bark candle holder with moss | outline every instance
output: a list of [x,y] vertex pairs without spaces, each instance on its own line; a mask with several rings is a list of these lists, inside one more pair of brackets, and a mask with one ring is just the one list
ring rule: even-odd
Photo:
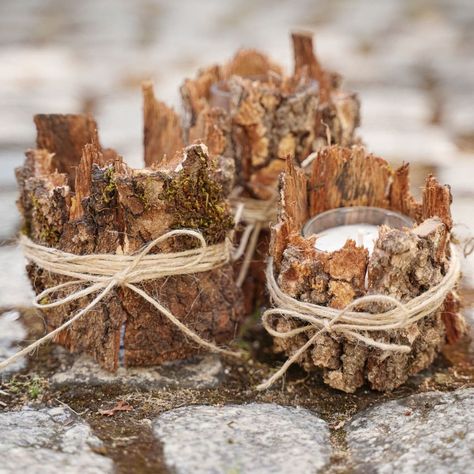
[[[235,284],[230,258],[222,258],[213,266],[198,258],[183,266],[182,273],[174,272],[170,255],[189,260],[199,253],[201,243],[209,249],[230,249],[226,242],[234,226],[225,182],[231,179],[202,145],[191,146],[161,161],[159,166],[142,169],[130,169],[115,151],[100,147],[94,120],[87,117],[71,115],[40,115],[35,117],[38,132],[37,149],[28,151],[25,164],[16,170],[20,190],[19,207],[24,219],[23,239],[28,241],[27,254],[35,254],[28,265],[28,274],[36,294],[49,295],[38,302],[44,310],[47,331],[55,330],[88,305],[102,291],[101,282],[109,273],[111,284],[104,297],[70,327],[58,334],[56,341],[71,351],[88,353],[106,369],[115,370],[119,365],[120,348],[123,343],[123,366],[146,366],[189,357],[202,352],[203,346],[194,342],[199,338],[213,344],[227,343],[233,339],[243,316],[243,300],[241,291]],[[82,277],[74,268],[81,257],[88,257],[91,263],[87,282],[67,286],[71,281]],[[98,290],[78,299],[67,300],[55,307],[54,301],[90,288],[98,284]],[[155,241],[157,245],[147,248],[148,267],[143,266],[146,259],[136,260],[137,252]],[[63,263],[65,258],[71,265],[62,272],[48,271],[48,265]],[[153,264],[151,256],[159,261],[162,255],[169,270]],[[109,268],[115,265],[124,270],[116,274]],[[47,290],[66,283],[51,295]],[[58,255],[62,260],[56,262],[48,261]],[[188,229],[183,236],[181,229]]]
[[[212,66],[201,70],[196,78],[185,80],[181,90],[186,115],[181,120],[169,107],[155,99],[151,84],[144,85],[145,157],[147,165],[154,163],[161,155],[174,153],[175,148],[199,139],[207,145],[211,156],[222,156],[231,159],[236,169],[234,202],[244,204],[243,221],[254,227],[249,249],[256,248],[256,253],[248,252],[244,261],[240,263],[240,284],[245,274],[244,290],[248,311],[254,307],[254,297],[263,295],[264,278],[263,263],[268,251],[269,223],[276,218],[276,193],[279,173],[284,169],[286,156],[290,156],[300,163],[322,146],[333,143],[348,146],[356,141],[354,133],[359,121],[359,104],[356,96],[341,89],[339,76],[322,68],[313,51],[313,41],[309,34],[292,34],[295,67],[293,75],[285,75],[282,68],[260,52],[253,50],[241,50],[228,64]],[[250,263],[251,272],[246,271]]]
[[[407,164],[395,171],[382,159],[366,153],[362,147],[347,148],[335,146],[323,149],[312,164],[309,175],[289,160],[281,179],[280,195],[281,203],[278,221],[273,228],[270,249],[271,259],[267,271],[268,285],[275,307],[264,313],[264,325],[274,337],[275,350],[286,354],[289,358],[283,367],[262,388],[266,388],[287,370],[291,362],[297,362],[308,371],[319,371],[328,385],[347,392],[353,392],[365,383],[380,391],[392,390],[403,383],[412,375],[429,366],[446,342],[454,343],[466,329],[460,313],[456,286],[459,276],[459,259],[450,242],[452,223],[450,210],[451,196],[449,187],[440,185],[432,176],[427,178],[421,203],[417,202],[409,193]],[[344,222],[333,221],[334,225],[357,223],[346,219],[343,214],[355,215],[358,223],[379,224],[382,215],[389,225],[381,225],[372,253],[349,238],[341,248],[324,250],[313,233],[315,222],[343,216]],[[379,222],[371,220],[377,213]],[[410,218],[415,225],[409,227]]]

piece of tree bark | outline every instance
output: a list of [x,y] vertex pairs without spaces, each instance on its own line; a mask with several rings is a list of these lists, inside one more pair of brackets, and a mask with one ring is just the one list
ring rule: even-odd
[[[427,178],[422,202],[418,203],[409,193],[407,164],[393,171],[383,159],[368,154],[360,147],[346,148],[333,146],[319,152],[308,178],[290,159],[281,180],[279,221],[273,227],[270,251],[273,258],[275,275],[282,290],[299,300],[342,309],[354,299],[365,294],[382,294],[396,297],[402,302],[413,298],[440,282],[448,267],[450,254],[449,243],[452,223],[450,209],[451,198],[449,187],[440,185],[431,175]],[[386,353],[351,340],[340,334],[322,333],[316,342],[300,359],[299,363],[307,370],[321,370],[325,383],[340,390],[351,392],[366,383],[378,391],[392,390],[406,381],[408,377],[429,366],[446,341],[455,342],[464,332],[463,318],[459,313],[459,298],[454,290],[447,297],[443,306],[418,322],[402,329],[385,332],[370,333],[378,340],[394,344],[411,344],[411,353]],[[414,220],[417,225],[412,229],[397,230],[382,226],[373,252],[369,258],[367,250],[348,240],[343,248],[334,252],[319,251],[314,246],[314,236],[306,238],[301,235],[303,224],[311,217],[331,209],[351,206],[374,206],[403,212]],[[310,338],[311,334],[307,332],[288,339],[275,338],[275,349],[290,356]],[[275,329],[285,332],[302,324],[291,319],[280,317],[274,319]],[[365,309],[370,312],[384,309],[374,305]],[[367,289],[364,283],[366,271],[368,276]]]
[[[261,53],[254,50],[242,50],[228,63],[221,66],[213,66],[199,72],[196,78],[186,80],[181,89],[186,116],[183,121],[184,135],[188,141],[198,139],[209,145],[211,154],[220,154],[233,158],[236,169],[236,184],[243,192],[244,196],[264,200],[274,199],[279,176],[285,167],[285,161],[288,156],[300,163],[311,153],[325,145],[333,143],[349,146],[357,142],[355,131],[359,123],[359,103],[356,96],[341,89],[339,76],[324,70],[314,53],[311,34],[296,33],[292,35],[295,65],[294,74],[286,77],[280,68]],[[269,232],[265,228],[261,234],[247,280],[244,285],[247,306],[250,310],[264,301],[264,256],[269,244]]]
[[[257,50],[241,50],[227,64],[214,66],[201,70],[194,79],[187,79],[181,88],[181,92],[185,113],[181,121],[176,113],[154,98],[150,84],[144,86],[145,155],[148,167],[165,154],[171,155],[182,146],[177,138],[182,136],[187,144],[200,140],[208,146],[210,155],[232,159],[236,170],[236,184],[243,196],[264,200],[274,199],[279,175],[284,170],[286,157],[290,156],[300,163],[312,152],[329,143],[336,143],[349,146],[358,141],[354,134],[359,122],[359,103],[356,96],[340,89],[340,77],[323,69],[314,53],[311,34],[296,33],[292,35],[295,65],[294,74],[286,77],[281,67]],[[248,277],[244,285],[248,309],[252,310],[262,299],[264,284],[263,261],[269,245],[269,229],[264,229],[261,233]],[[171,126],[158,127],[161,122]],[[236,272],[241,268],[237,262]]]
[[34,121],[37,129],[37,137],[36,148],[47,150],[54,155],[52,163],[59,173],[65,173],[68,177],[70,186],[73,187],[75,178],[75,168],[78,164],[81,158],[83,145],[87,143],[92,143],[96,145],[100,148],[97,132],[97,126],[94,120],[90,116],[81,115],[39,114],[34,117]]
[[144,82],[142,88],[144,103],[144,156],[145,166],[159,165],[161,160],[173,158],[176,152],[182,149],[184,144],[179,116],[170,108],[160,101],[156,100],[153,90],[153,85],[149,82]]
[[[73,188],[68,184],[72,178],[57,172],[50,149],[28,151],[25,165],[16,171],[20,190],[19,208],[25,221],[24,231],[34,242],[80,255],[96,253],[132,254],[148,242],[173,229],[192,228],[202,232],[208,244],[215,244],[223,241],[234,226],[223,182],[229,172],[220,168],[217,161],[209,157],[204,146],[196,145],[163,160],[152,169],[137,170],[129,168],[114,151],[100,149],[97,139],[87,143],[84,133],[73,134],[76,127],[74,116],[68,116],[67,122],[70,126],[68,147],[83,149],[81,156],[75,164],[69,154],[65,159],[68,165],[77,169]],[[152,306],[128,289],[114,288],[108,296],[68,330],[60,334],[58,342],[74,352],[87,352],[109,371],[118,368],[122,333],[124,349],[124,364],[128,366],[151,365],[187,357],[202,351],[190,343],[181,332]],[[234,337],[243,315],[242,293],[234,283],[232,264],[227,264],[217,269],[194,275],[185,275],[144,282],[140,286],[190,328],[206,339],[220,343],[228,342]],[[89,302],[89,297],[44,312],[48,330],[56,328]],[[34,290],[38,293],[69,279],[29,264],[28,271]],[[177,251],[197,244],[188,238],[174,238],[152,251]],[[64,118],[53,116],[42,121],[41,133],[47,137],[56,133],[54,127],[49,128],[43,124],[63,122]],[[42,141],[61,147],[58,137],[50,137]],[[77,116],[77,123],[82,124],[85,118]],[[66,296],[64,292],[58,291],[57,297]]]
[[202,120],[216,124],[216,120],[209,115],[209,110],[214,107],[213,97],[217,91],[224,97],[227,104],[226,112],[230,120],[231,133],[224,134],[232,145],[225,147],[236,162],[238,184],[244,187],[249,196],[260,199],[272,198],[279,174],[284,169],[284,158],[290,156],[301,162],[313,151],[326,144],[329,135],[331,143],[350,145],[356,141],[354,133],[359,121],[359,104],[355,95],[341,91],[335,76],[322,68],[313,51],[311,35],[295,33],[292,37],[295,57],[295,71],[293,76],[284,76],[279,68],[260,53],[252,50],[239,52],[228,64],[202,70],[194,80],[187,79],[182,88],[182,97],[190,119],[184,122],[185,135],[197,137],[195,128]]

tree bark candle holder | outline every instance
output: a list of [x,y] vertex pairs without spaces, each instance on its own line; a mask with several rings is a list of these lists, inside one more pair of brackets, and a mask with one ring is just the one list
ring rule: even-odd
[[295,67],[293,75],[286,76],[281,67],[270,60],[263,54],[254,50],[242,50],[228,63],[222,66],[214,66],[201,70],[195,79],[186,80],[181,89],[185,112],[184,134],[191,140],[205,137],[211,129],[220,131],[222,148],[216,152],[233,157],[237,168],[237,185],[242,186],[250,197],[266,200],[272,198],[279,174],[283,170],[286,157],[290,156],[300,163],[312,152],[327,144],[334,143],[346,146],[353,144],[355,140],[354,133],[359,121],[359,104],[355,94],[344,91],[340,88],[340,77],[323,69],[314,54],[312,36],[305,34],[292,34]]
[[[169,232],[178,233],[149,249],[149,255],[155,257],[177,251],[177,258],[186,250],[196,248],[199,242],[191,235],[181,235],[179,229],[190,229],[199,233],[210,249],[225,243],[234,228],[226,182],[233,178],[207,152],[203,145],[194,145],[163,160],[158,166],[142,169],[130,169],[114,151],[100,147],[94,120],[84,116],[40,115],[35,117],[38,133],[36,150],[29,150],[24,165],[16,170],[20,190],[19,207],[24,219],[24,233],[34,244],[70,254],[71,268],[75,261],[74,255],[106,258],[114,256],[111,265],[122,257],[135,256],[143,247]],[[189,357],[203,351],[183,331],[183,326],[209,343],[224,343],[232,340],[243,317],[243,301],[241,290],[235,285],[231,261],[223,260],[216,268],[192,273],[188,271],[156,279],[130,280],[141,293],[131,290],[127,284],[115,284],[101,301],[69,328],[59,333],[56,341],[71,351],[88,353],[106,369],[115,371],[121,362],[126,366],[146,366]],[[67,297],[71,291],[78,291],[85,286],[60,288],[38,303],[43,306],[47,331],[53,331],[91,302],[96,293],[53,307],[50,300]],[[28,273],[35,292],[40,294],[49,288],[72,281],[72,277],[54,273],[35,263],[28,263]],[[179,322],[174,322],[144,298],[144,293],[157,302]],[[130,272],[139,263],[132,257]],[[123,345],[123,360],[119,361],[121,340]],[[150,267],[146,271],[159,272],[160,268]]]
[[[276,219],[276,191],[279,175],[284,168],[286,156],[290,156],[300,163],[322,146],[333,143],[350,146],[356,141],[354,133],[359,121],[359,104],[356,96],[341,89],[339,76],[324,70],[314,54],[311,36],[304,34],[292,34],[295,65],[293,75],[285,76],[281,67],[260,52],[253,50],[241,50],[228,64],[211,66],[200,71],[196,78],[186,80],[181,89],[185,112],[182,132],[177,130],[180,120],[173,111],[155,99],[150,85],[145,85],[145,159],[149,166],[164,152],[171,153],[174,148],[199,139],[206,143],[212,156],[224,156],[232,159],[236,169],[235,202],[244,204],[243,221],[252,226],[253,232],[246,257],[240,264],[240,284],[246,273],[245,290],[248,310],[254,307],[254,296],[263,294],[264,277],[263,264],[268,251],[269,222]],[[251,271],[247,273],[249,264]]]
[[[290,356],[285,364],[262,388],[267,388],[296,360],[306,371],[321,371],[325,383],[344,392],[353,392],[365,383],[380,391],[392,390],[429,365],[446,342],[454,343],[465,330],[455,286],[459,277],[458,257],[450,242],[452,223],[450,210],[451,196],[449,187],[440,185],[431,175],[426,181],[421,202],[417,202],[409,192],[407,164],[395,171],[382,159],[366,153],[362,147],[347,148],[334,146],[321,150],[312,164],[309,175],[289,160],[281,179],[279,219],[272,230],[271,259],[267,271],[269,290],[276,307],[266,311],[263,318],[265,327],[274,337],[275,350]],[[384,215],[393,227],[381,225],[372,253],[349,238],[339,249],[328,251],[318,249],[318,237],[311,232],[319,219],[325,229],[330,218],[334,225],[353,224],[347,216],[357,218],[356,223],[381,223],[379,215]],[[396,324],[391,314],[402,314]],[[412,219],[414,226],[404,227]],[[371,221],[377,213],[379,222]]]

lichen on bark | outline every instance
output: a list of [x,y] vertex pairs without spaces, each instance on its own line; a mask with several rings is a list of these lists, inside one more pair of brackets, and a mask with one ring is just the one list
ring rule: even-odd
[[191,149],[182,165],[181,170],[164,177],[163,189],[158,197],[165,202],[166,210],[175,217],[170,226],[172,228],[187,228],[200,230],[208,243],[212,244],[222,242],[234,225],[229,207],[225,202],[223,188],[215,176],[216,172],[215,166],[211,163],[202,146],[198,146]]

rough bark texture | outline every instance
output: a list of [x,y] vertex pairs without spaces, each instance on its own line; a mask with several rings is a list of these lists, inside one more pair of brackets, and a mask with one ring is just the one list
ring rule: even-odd
[[65,115],[53,114],[49,115],[43,114],[39,114],[34,117],[34,121],[37,129],[37,139],[36,148],[47,150],[54,155],[52,161],[53,166],[61,173],[66,173],[69,179],[69,183],[73,188],[75,177],[75,168],[81,159],[82,153],[82,146],[87,143],[93,143],[98,145],[97,125],[93,119],[89,116]]
[[165,104],[154,97],[153,87],[151,83],[145,82],[142,86],[144,101],[144,156],[145,166],[159,165],[162,160],[173,158],[176,152],[180,151],[184,145],[179,117],[174,111]]
[[[303,34],[292,34],[295,68],[292,76],[284,76],[281,68],[273,63],[263,54],[253,50],[241,51],[228,63],[222,66],[213,66],[200,72],[195,79],[186,81],[181,89],[187,117],[184,123],[184,134],[190,139],[201,138],[205,143],[218,141],[220,146],[212,151],[218,154],[225,154],[234,160],[237,172],[237,184],[245,196],[263,200],[274,199],[279,176],[285,167],[285,160],[288,156],[300,163],[312,152],[329,143],[351,145],[357,141],[354,134],[359,122],[359,104],[356,96],[340,90],[338,77],[324,70],[314,54],[311,36]],[[265,229],[261,234],[250,270],[244,286],[248,311],[264,302],[265,291],[264,262],[269,243],[269,232]]]
[[[313,51],[312,37],[304,34],[292,34],[295,63],[294,75],[287,76],[263,54],[253,50],[240,52],[227,65],[213,66],[200,72],[196,78],[187,80],[182,87],[182,95],[188,118],[184,123],[185,133],[190,137],[206,139],[203,129],[213,126],[221,131],[228,144],[222,147],[236,162],[238,182],[250,196],[259,199],[272,199],[279,174],[284,168],[284,160],[288,155],[300,162],[313,151],[330,142],[348,146],[355,142],[354,132],[359,120],[359,104],[355,95],[341,91],[337,76],[324,70],[319,63]],[[224,123],[210,112],[216,107],[220,108],[228,120]]]
[[[17,169],[17,177],[20,189],[19,208],[24,218],[24,231],[33,241],[77,254],[106,253],[133,253],[145,244],[172,229],[189,228],[201,230],[208,244],[221,243],[234,225],[223,182],[228,178],[229,171],[221,169],[217,161],[209,157],[205,146],[196,145],[163,160],[152,169],[130,169],[114,151],[101,149],[96,138],[90,143],[87,132],[90,122],[82,117],[43,116],[40,131],[42,144],[54,143],[57,149],[63,149],[54,126],[49,128],[44,124],[68,123],[68,148],[82,150],[82,155],[74,162],[70,154],[64,154],[67,165],[77,167],[73,187],[69,185],[71,178],[55,169],[65,169],[52,149],[28,150],[24,166]],[[130,366],[151,365],[194,355],[200,350],[188,342],[180,331],[149,304],[129,290],[117,288],[89,313],[60,335],[58,342],[72,351],[89,353],[106,369],[115,370],[119,363],[121,333],[123,330],[124,364]],[[218,269],[194,275],[178,276],[142,283],[142,288],[171,310],[175,316],[206,339],[220,343],[231,341],[243,316],[242,294],[235,286],[232,266],[228,264]],[[48,331],[58,326],[89,301],[80,300],[45,312]],[[67,280],[67,278],[45,272],[34,265],[28,265],[28,271],[34,290],[38,292]],[[181,250],[197,244],[189,239],[176,238],[153,251]]]
[[[287,169],[281,180],[281,206],[279,219],[273,229],[270,249],[278,282],[283,291],[300,300],[341,309],[354,299],[365,294],[385,294],[406,301],[421,294],[441,280],[449,264],[449,245],[452,222],[450,211],[451,195],[448,186],[442,186],[431,176],[427,177],[422,203],[417,203],[408,190],[408,165],[393,171],[383,159],[368,154],[360,147],[346,148],[335,146],[322,150],[314,160],[309,178],[288,159]],[[349,340],[342,335],[322,334],[312,348],[301,357],[300,364],[307,370],[320,369],[326,383],[335,388],[351,393],[366,382],[374,389],[382,391],[391,390],[405,382],[409,376],[429,366],[445,342],[455,342],[464,331],[463,319],[459,314],[459,300],[455,291],[448,295],[443,307],[409,327],[396,331],[371,334],[381,341],[398,344],[410,344],[413,350],[407,354],[393,353],[383,354],[380,350]],[[369,259],[367,250],[348,240],[343,248],[334,252],[326,252],[315,249],[315,236],[305,238],[301,235],[302,227],[308,218],[330,209],[362,205],[379,207],[403,212],[417,223],[413,229],[398,230],[382,226],[373,252]],[[308,332],[289,339],[275,339],[275,349],[291,355],[312,336]],[[274,320],[275,327],[282,332],[299,326],[299,322],[279,317]],[[367,270],[368,278],[367,289],[364,281]],[[368,311],[384,309],[371,306]]]
[[[145,148],[148,166],[165,153],[172,154],[172,145],[179,147],[175,136],[184,137],[187,144],[201,139],[208,147],[211,156],[221,156],[231,159],[236,169],[236,185],[245,196],[264,200],[275,199],[279,175],[285,169],[285,160],[288,155],[300,163],[312,152],[329,143],[349,146],[356,142],[355,130],[359,122],[359,103],[356,96],[341,89],[339,76],[323,69],[314,53],[312,36],[295,32],[292,36],[295,67],[292,75],[285,75],[281,67],[271,61],[266,55],[254,50],[241,50],[227,64],[211,66],[200,71],[195,78],[186,80],[181,89],[185,115],[181,121],[182,128],[175,125],[180,121],[177,115],[153,97],[147,84],[144,89]],[[264,263],[269,241],[269,229],[263,229],[244,287],[247,309],[251,311],[265,300],[264,281]],[[173,124],[173,128],[155,126],[159,123]],[[236,271],[241,267],[237,262]]]

